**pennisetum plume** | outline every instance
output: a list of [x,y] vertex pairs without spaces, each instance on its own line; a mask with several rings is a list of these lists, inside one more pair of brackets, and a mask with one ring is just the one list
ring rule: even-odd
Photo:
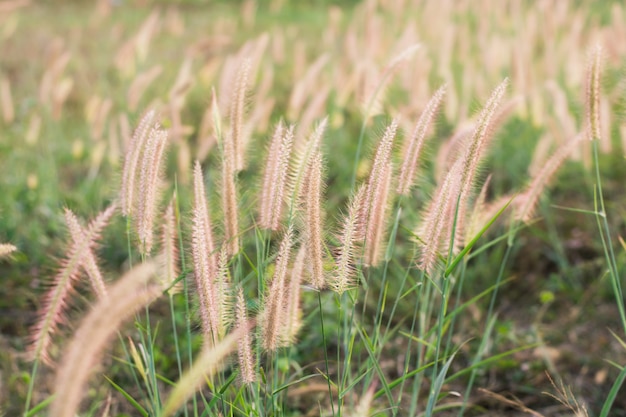
[[304,179],[301,199],[303,207],[303,215],[305,246],[307,251],[309,279],[312,286],[319,290],[323,289],[326,285],[325,281],[323,263],[324,259],[324,247],[321,204],[324,187],[323,176],[323,162],[321,152],[317,151],[310,159]]
[[246,303],[244,296],[243,290],[240,286],[237,291],[236,310],[236,317],[235,330],[241,332],[241,339],[238,345],[238,357],[241,379],[244,384],[249,384],[256,381],[255,360],[255,356],[252,350],[252,334],[248,327],[248,321]]
[[292,202],[291,197],[297,197],[301,195],[305,176],[309,166],[310,161],[313,155],[319,151],[320,149],[324,134],[328,124],[328,118],[326,117],[319,122],[319,123],[306,141],[298,141],[294,147],[293,169],[289,171],[288,182],[288,199]]
[[341,230],[337,238],[341,244],[338,250],[338,254],[335,261],[335,265],[329,283],[331,289],[340,295],[355,286],[357,244],[362,241],[363,237],[360,232],[363,220],[360,215],[360,211],[365,192],[364,186],[360,186],[352,198],[349,207],[348,212],[342,221]]
[[222,207],[224,218],[224,245],[227,249],[228,255],[233,255],[239,252],[239,226],[237,204],[236,173],[234,163],[235,163],[234,156],[231,152],[232,148],[224,148],[222,167],[222,186],[221,195]]
[[602,50],[600,46],[596,46],[591,53],[591,57],[587,71],[586,90],[586,132],[588,140],[599,140],[601,136],[600,117],[600,78],[602,58]]
[[74,213],[67,209],[66,208],[65,219],[72,239],[77,246],[85,248],[81,265],[87,274],[94,291],[99,298],[105,297],[107,294],[106,286],[101,272],[97,264],[97,260],[93,250],[95,243],[87,241],[88,233],[80,224]]
[[168,136],[167,132],[155,125],[150,131],[143,153],[139,178],[139,185],[141,192],[137,199],[136,228],[142,254],[149,255],[152,251],[154,235],[154,224],[157,208],[159,201],[159,194],[161,178],[160,178]]
[[149,110],[142,118],[131,139],[127,149],[123,167],[121,191],[120,192],[121,208],[123,216],[130,216],[135,208],[135,202],[137,190],[137,171],[141,155],[146,141],[154,123],[155,113],[153,110]]
[[461,223],[465,218],[465,211],[467,203],[473,188],[478,168],[484,156],[493,128],[494,117],[497,115],[496,111],[504,95],[509,83],[507,77],[493,92],[480,114],[474,131],[464,151],[459,160],[461,165],[459,182],[454,184],[458,191],[458,208],[455,200],[450,207],[450,213],[452,221],[457,216],[457,229],[455,241],[459,242],[463,234],[463,228]]
[[176,284],[171,288],[170,287],[178,277],[179,271],[178,234],[176,226],[175,205],[175,196],[170,202],[167,207],[164,214],[161,235],[161,253],[164,263],[164,270],[162,275],[164,287],[169,288],[170,295],[181,291],[182,287],[180,282]]
[[283,338],[287,344],[291,344],[295,343],[297,335],[302,325],[302,313],[300,303],[301,296],[300,291],[305,269],[305,259],[307,255],[306,247],[303,244],[299,249],[290,273],[290,278],[286,292],[287,302],[287,306],[284,325]]
[[215,295],[215,307],[217,311],[217,322],[212,324],[212,330],[213,336],[216,342],[222,340],[225,336],[228,329],[233,319],[233,303],[231,289],[231,284],[228,267],[228,256],[224,247],[220,252],[218,260],[218,269],[216,274],[214,287]]
[[243,169],[244,165],[244,155],[245,153],[243,131],[244,133],[244,124],[243,122],[246,96],[248,85],[248,79],[251,65],[250,60],[244,59],[239,68],[236,76],[230,111],[231,134],[229,140],[231,143],[233,155],[234,170],[239,171]]
[[223,139],[222,154],[222,185],[221,196],[224,221],[224,243],[230,256],[239,252],[239,226],[237,204],[237,172],[243,169],[244,146],[243,141],[243,117],[250,62],[245,59],[239,69],[235,80],[235,84],[231,100],[230,119],[230,134]]
[[436,265],[437,257],[440,250],[440,244],[448,215],[453,187],[453,182],[458,180],[460,164],[456,163],[446,176],[443,182],[437,189],[423,216],[423,221],[417,234],[421,241],[421,253],[418,260],[418,264],[419,268],[431,273]]
[[427,132],[441,105],[446,90],[446,86],[441,86],[435,93],[427,104],[420,117],[410,137],[406,142],[402,165],[400,169],[397,189],[397,193],[401,195],[408,195],[409,192],[415,180],[415,174],[417,170],[420,156],[424,146]]
[[483,159],[496,122],[501,123],[507,113],[497,113],[497,111],[509,83],[507,78],[494,90],[478,118],[474,130],[460,156],[454,164],[460,164],[457,176],[451,183],[453,197],[447,206],[448,220],[444,227],[443,240],[439,242],[444,251],[449,251],[450,235],[454,229],[454,249],[463,242],[467,207],[474,185],[479,166]]
[[[29,351],[33,360],[40,360],[51,365],[52,360],[49,354],[49,348],[52,341],[52,336],[57,330],[59,323],[63,321],[63,313],[69,298],[79,277],[80,269],[84,264],[87,251],[92,250],[103,229],[107,225],[115,210],[115,206],[113,205],[100,214],[89,224],[84,238],[73,242],[67,252],[67,256],[62,262],[59,270],[50,289],[47,293],[38,319],[31,331]],[[67,209],[66,216],[69,225],[72,221],[73,213]]]
[[284,236],[279,248],[275,270],[264,299],[264,304],[262,316],[262,340],[263,348],[267,351],[272,352],[285,345],[289,342],[282,339],[283,331],[282,327],[285,322],[284,316],[286,313],[285,305],[287,292],[286,283],[288,268],[293,242],[293,227],[290,225]]
[[205,193],[204,182],[200,163],[196,161],[194,169],[194,195],[192,235],[192,253],[195,282],[199,300],[200,319],[206,344],[212,345],[214,338],[217,339],[216,329],[219,322],[214,282],[218,269],[212,230]]
[[372,167],[367,183],[362,209],[362,216],[366,219],[364,232],[365,238],[364,264],[368,266],[376,266],[381,260],[382,248],[384,237],[392,176],[391,152],[398,125],[398,120],[394,119],[387,128],[377,148]]
[[291,154],[294,136],[293,135],[294,127],[285,128],[281,121],[276,128],[271,141],[266,163],[261,192],[260,225],[262,228],[276,231],[279,227],[283,209],[289,169],[289,162]]

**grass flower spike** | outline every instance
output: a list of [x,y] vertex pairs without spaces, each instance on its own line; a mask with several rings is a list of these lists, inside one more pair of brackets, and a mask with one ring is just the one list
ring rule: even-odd
[[284,340],[284,331],[283,327],[285,322],[287,289],[286,284],[288,269],[293,241],[293,228],[290,226],[286,232],[280,245],[275,270],[264,299],[264,304],[262,316],[262,340],[263,348],[267,351],[272,352],[286,345],[288,341]]
[[303,206],[305,244],[307,252],[307,262],[311,285],[315,288],[320,290],[326,287],[323,264],[324,260],[324,248],[321,204],[324,187],[323,176],[323,164],[321,152],[317,151],[311,158],[304,180],[302,191],[303,194],[301,198]]
[[192,234],[192,252],[196,289],[199,301],[200,319],[206,344],[211,345],[218,337],[218,330],[219,317],[215,284],[215,279],[218,269],[212,230],[205,193],[202,171],[199,162],[196,162],[194,169],[194,200]]
[[[73,291],[80,274],[80,268],[85,264],[85,256],[94,246],[96,240],[100,237],[102,230],[108,223],[115,210],[115,206],[111,206],[94,219],[89,225],[86,235],[81,239],[72,243],[65,258],[62,262],[59,270],[50,289],[46,294],[39,318],[31,330],[31,343],[29,349],[31,356],[34,360],[42,360],[48,364],[52,364],[52,359],[49,354],[49,348],[52,342],[52,336],[57,330],[58,326],[64,319],[64,311],[69,301],[68,299]],[[66,219],[71,230],[74,219],[74,214],[66,209]]]
[[283,209],[289,169],[289,162],[292,149],[294,134],[294,126],[285,129],[281,121],[277,126],[271,141],[264,174],[261,192],[260,225],[263,228],[275,231],[279,229]]
[[410,137],[407,141],[405,146],[403,162],[399,172],[399,176],[397,188],[397,193],[401,195],[408,195],[415,180],[415,174],[417,170],[419,162],[419,158],[422,152],[425,142],[427,132],[440,107],[446,91],[445,86],[438,89],[427,104],[420,117]]
[[392,168],[391,157],[392,148],[398,125],[397,119],[394,119],[387,128],[377,148],[370,174],[368,179],[362,214],[366,219],[365,228],[365,247],[364,264],[370,266],[376,266],[381,260],[382,248],[387,219],[387,213],[389,206],[389,196],[393,172]]
[[141,193],[138,197],[136,220],[137,233],[142,253],[148,255],[152,252],[154,235],[154,224],[159,201],[159,194],[161,178],[161,174],[168,134],[155,125],[150,132],[144,151],[142,158],[139,180],[139,185]]

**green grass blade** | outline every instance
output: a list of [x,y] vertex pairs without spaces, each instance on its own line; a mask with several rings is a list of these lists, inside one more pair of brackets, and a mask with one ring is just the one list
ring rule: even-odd
[[614,383],[607,397],[601,410],[600,417],[607,417],[612,407],[614,401],[623,383],[626,378],[626,366],[622,368],[622,369]]
[[442,387],[446,379],[445,377],[450,366],[456,354],[452,354],[448,359],[442,368],[437,377],[432,388],[431,388],[429,397],[426,409],[426,415],[428,416],[432,415],[433,410]]
[[307,375],[297,380],[290,382],[279,387],[273,391],[271,395],[275,395],[280,392],[294,385],[296,385],[309,379],[320,376],[320,374],[310,374],[312,375]]
[[47,398],[29,410],[24,416],[27,417],[31,417],[37,415],[37,413],[47,408],[54,398],[54,395],[52,395]]
[[104,377],[119,393],[123,395],[140,414],[144,417],[148,417],[149,413],[129,394],[121,387],[108,377],[105,375]]
[[372,345],[370,340],[361,325],[356,325],[357,329],[364,343],[367,352],[372,362],[380,380],[383,386],[383,390],[388,400],[390,405],[393,405],[394,403],[390,388],[387,382],[381,367],[378,361]]
[[476,369],[494,362],[496,362],[506,357],[522,351],[540,346],[542,344],[536,343],[526,345],[512,349],[507,351],[490,357],[475,363],[468,367],[450,376],[446,379],[446,383],[453,380]]

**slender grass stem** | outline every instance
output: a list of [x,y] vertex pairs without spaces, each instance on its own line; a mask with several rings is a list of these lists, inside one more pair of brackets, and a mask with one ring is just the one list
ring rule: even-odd
[[32,400],[32,396],[34,389],[34,384],[38,369],[39,364],[39,360],[40,359],[36,358],[33,365],[30,376],[26,397],[24,413],[24,417],[28,416],[30,409],[30,405]]
[[318,302],[320,317],[320,321],[322,336],[324,353],[325,369],[326,374],[327,378],[328,391],[331,408],[332,415],[335,416],[334,398],[333,397],[331,381],[331,377],[329,373],[328,349],[327,348],[326,335],[324,325],[323,313],[321,297],[321,291],[317,291],[318,298]]
[[596,217],[605,255],[611,278],[611,282],[616,300],[624,332],[626,333],[626,313],[624,305],[624,299],[615,255],[605,208],[602,184],[599,165],[598,144],[599,140],[592,140],[593,156],[597,194],[597,198],[594,198],[594,205],[599,205],[600,210],[599,213],[596,206]]

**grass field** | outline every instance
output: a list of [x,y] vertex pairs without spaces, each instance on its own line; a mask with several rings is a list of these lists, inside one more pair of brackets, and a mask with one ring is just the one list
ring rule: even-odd
[[392,0],[340,1],[58,1],[0,0],[0,312],[0,416],[523,416],[626,416],[626,315],[624,299],[626,192],[626,7],[618,1],[538,2]]

